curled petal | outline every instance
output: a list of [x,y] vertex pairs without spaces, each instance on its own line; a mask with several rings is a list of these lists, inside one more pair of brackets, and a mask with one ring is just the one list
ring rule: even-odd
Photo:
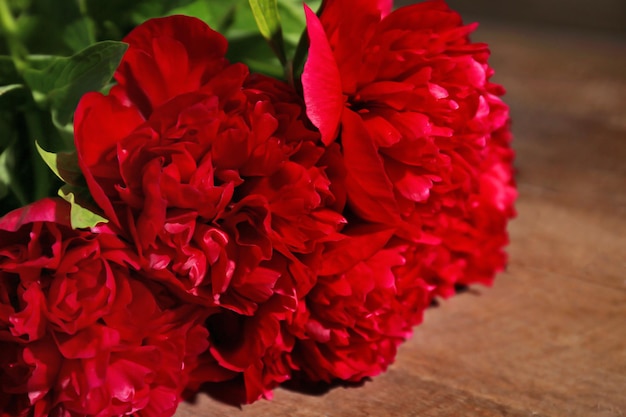
[[320,131],[323,143],[327,145],[333,142],[337,135],[342,112],[344,105],[344,99],[342,94],[341,77],[326,35],[320,21],[313,11],[306,4],[304,5],[307,23],[307,30],[310,42],[309,56],[305,64],[302,80],[304,96],[307,110],[307,115],[313,123]]

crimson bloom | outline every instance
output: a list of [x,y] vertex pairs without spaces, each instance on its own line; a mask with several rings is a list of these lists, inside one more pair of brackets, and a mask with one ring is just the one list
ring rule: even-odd
[[[305,7],[310,48],[302,79],[304,101],[292,88],[277,80],[249,73],[246,66],[225,60],[226,39],[195,18],[176,16],[148,21],[127,35],[128,50],[115,76],[118,83],[107,96],[93,92],[83,97],[75,114],[75,140],[79,162],[93,199],[134,254],[126,263],[151,282],[128,278],[138,288],[163,288],[172,299],[183,299],[190,311],[200,308],[204,325],[193,338],[197,355],[184,377],[190,391],[204,383],[240,379],[245,401],[253,402],[298,371],[315,380],[357,380],[380,373],[394,360],[397,346],[410,334],[434,296],[451,296],[459,284],[489,283],[505,263],[506,222],[515,213],[508,108],[500,99],[502,88],[490,82],[487,46],[470,42],[468,36],[475,26],[463,26],[460,16],[438,0],[392,10],[389,0],[325,0],[319,17]],[[74,326],[92,322],[88,308]]]
[[143,271],[189,302],[206,306],[210,348],[202,361],[204,368],[195,373],[195,383],[228,379],[243,374],[247,401],[253,401],[289,377],[288,365],[279,363],[291,349],[289,341],[281,342],[284,323],[315,283],[315,260],[321,255],[325,242],[340,238],[337,232],[346,219],[332,207],[336,202],[326,170],[329,151],[319,141],[319,134],[305,117],[302,99],[286,84],[264,76],[250,74],[243,64],[229,64],[225,58],[226,40],[199,20],[181,15],[144,22],[124,39],[130,46],[115,76],[118,83],[107,96],[93,92],[83,97],[75,114],[75,140],[79,162],[94,200],[120,232],[135,244]]
[[[131,46],[115,78],[120,82],[107,97],[94,92],[83,97],[76,113],[76,145],[81,166],[92,194],[108,218],[131,236],[150,269],[164,281],[207,305],[225,306],[241,314],[250,314],[271,295],[279,275],[264,266],[278,256],[296,262],[295,254],[314,254],[319,241],[329,238],[345,219],[325,206],[334,200],[323,168],[316,165],[326,150],[316,144],[318,134],[305,125],[301,102],[292,90],[278,81],[259,76],[251,76],[242,64],[229,64],[224,60],[225,40],[198,19],[176,16],[150,21],[138,27],[125,40]],[[146,67],[150,68],[151,77],[141,78]],[[178,72],[171,72],[175,62]]]
[[144,279],[138,274],[138,260],[131,247],[104,226],[90,231],[72,230],[69,221],[69,204],[61,200],[46,199],[7,214],[0,222],[0,376],[0,410],[12,416],[115,416],[119,415],[158,416],[173,416],[198,357],[207,347],[203,313],[191,305],[183,305],[162,287]]
[[458,284],[489,283],[506,262],[503,246],[507,243],[506,223],[514,214],[513,203],[516,195],[513,180],[508,108],[500,99],[504,89],[488,80],[494,74],[487,62],[489,51],[485,44],[472,43],[468,36],[476,25],[463,26],[460,16],[440,0],[428,1],[387,12],[380,1],[327,0],[319,17],[306,8],[310,50],[302,78],[307,114],[320,131],[325,144],[340,142],[345,165],[348,205],[359,219],[388,226],[396,230],[395,236],[407,245],[405,268],[412,269],[415,276],[437,286],[434,295],[450,296]]
[[[403,246],[399,245],[377,251],[368,258],[358,262],[345,272],[336,274],[320,276],[317,284],[307,296],[306,303],[301,304],[291,329],[298,339],[293,352],[293,361],[297,369],[303,372],[309,379],[329,382],[338,379],[349,381],[359,381],[364,378],[377,375],[385,370],[395,359],[397,347],[408,338],[412,331],[412,327],[421,322],[423,312],[430,302],[432,290],[427,283],[409,274],[402,274],[400,269],[406,262]],[[353,245],[361,237],[350,241]]]

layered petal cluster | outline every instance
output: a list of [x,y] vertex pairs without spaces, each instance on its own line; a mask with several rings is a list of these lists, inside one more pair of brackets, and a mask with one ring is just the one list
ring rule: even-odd
[[514,214],[513,203],[516,195],[513,180],[508,108],[499,98],[505,90],[489,80],[493,73],[487,62],[489,51],[485,44],[472,43],[468,37],[476,25],[463,25],[461,17],[441,0],[432,0],[401,8],[389,13],[381,8],[381,1],[327,0],[319,17],[307,10],[307,28],[311,44],[302,80],[308,115],[320,130],[325,143],[340,142],[347,174],[346,185],[349,206],[359,219],[396,227],[395,236],[407,245],[405,269],[411,269],[416,278],[423,279],[436,287],[434,294],[448,296],[454,294],[456,286],[479,282],[489,284],[495,273],[503,268],[506,258],[502,248],[507,242],[506,223]]
[[94,92],[83,97],[75,115],[75,140],[80,164],[93,198],[121,233],[136,246],[142,271],[189,302],[204,306],[212,315],[207,322],[211,346],[204,361],[211,370],[197,373],[199,382],[228,379],[244,374],[247,401],[253,401],[290,375],[277,361],[291,350],[291,343],[281,340],[282,325],[316,282],[315,261],[321,255],[325,242],[340,238],[337,231],[345,221],[341,213],[330,207],[337,203],[327,173],[329,151],[319,141],[319,133],[306,119],[302,99],[287,84],[260,75],[250,74],[243,64],[229,64],[225,58],[226,40],[197,19],[181,16],[152,20],[134,30],[125,40],[130,46],[115,76],[118,83],[107,96]]
[[515,195],[508,107],[499,99],[504,89],[490,81],[487,46],[469,41],[475,26],[467,25],[441,0],[432,0],[394,10],[390,0],[325,0],[318,15],[305,6],[310,51],[302,75],[302,93],[281,81],[250,72],[245,65],[226,60],[227,40],[198,19],[182,16],[153,19],[137,27],[124,40],[130,46],[115,75],[117,83],[108,94],[88,93],[80,102],[74,117],[76,154],[91,197],[108,223],[88,230],[72,230],[67,203],[45,199],[0,219],[0,410],[8,416],[172,416],[180,399],[207,383],[233,382],[244,403],[271,396],[271,389],[294,376],[317,381],[357,381],[384,371],[434,298],[451,296],[461,285],[489,282],[505,266],[506,224],[513,215]]
[[396,270],[407,262],[402,254],[405,248],[398,246],[376,251],[372,256],[357,263],[345,272],[332,275],[320,276],[317,284],[307,297],[306,304],[302,304],[291,330],[299,337],[293,352],[294,363],[309,379],[330,382],[336,379],[355,382],[382,373],[395,358],[397,347],[410,336],[413,326],[421,322],[423,312],[430,302],[431,288],[423,281],[413,276],[401,274]]
[[293,330],[298,337],[293,352],[294,363],[311,379],[329,381],[335,379],[356,380],[382,372],[395,357],[396,347],[422,319],[422,313],[435,296],[451,297],[459,286],[474,283],[490,284],[496,272],[505,267],[506,223],[514,214],[513,204],[516,194],[513,179],[508,107],[499,99],[504,89],[488,80],[494,74],[488,63],[488,47],[468,40],[475,25],[463,26],[460,16],[440,0],[428,1],[391,11],[387,1],[326,0],[318,16],[305,7],[310,48],[302,79],[307,115],[319,129],[323,144],[340,147],[341,174],[331,178],[335,189],[345,192],[347,227],[342,231],[347,239],[328,244],[318,282],[298,311]]
[[207,347],[203,312],[194,306],[182,304],[161,286],[143,279],[138,271],[138,261],[131,247],[105,228],[92,231],[72,230],[69,221],[69,204],[61,200],[46,199],[8,214],[0,220],[0,385],[0,409],[6,416],[110,416],[119,415],[168,416],[173,415],[199,356]]

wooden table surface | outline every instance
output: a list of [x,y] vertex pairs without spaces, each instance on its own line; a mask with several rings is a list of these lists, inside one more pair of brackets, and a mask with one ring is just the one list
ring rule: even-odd
[[384,374],[356,388],[337,387],[319,395],[305,394],[278,388],[273,399],[238,408],[222,404],[202,393],[194,404],[182,403],[176,417],[231,416],[350,416],[489,417],[493,416],[532,417],[626,417],[626,40],[586,36],[581,34],[530,30],[484,24],[475,38],[490,42],[498,81],[506,86],[514,120],[519,189],[518,218],[510,224],[511,241],[509,271],[500,275],[492,288],[476,287],[427,311],[424,324],[416,328],[414,337],[401,347],[396,363]]

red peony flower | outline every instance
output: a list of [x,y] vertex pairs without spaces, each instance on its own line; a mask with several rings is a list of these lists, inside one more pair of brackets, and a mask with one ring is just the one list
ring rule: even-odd
[[[183,299],[190,311],[202,307],[204,327],[194,331],[192,346],[198,357],[173,356],[171,364],[189,363],[183,378],[192,392],[205,382],[240,381],[246,402],[254,401],[299,370],[313,380],[357,380],[380,373],[393,361],[396,352],[435,295],[450,296],[459,284],[489,283],[505,263],[506,225],[513,212],[514,189],[507,106],[498,98],[504,90],[489,81],[488,49],[467,39],[474,26],[463,26],[460,17],[439,0],[430,1],[391,12],[389,0],[326,0],[319,18],[306,7],[310,50],[302,78],[304,101],[286,83],[250,73],[243,64],[230,64],[225,58],[226,40],[197,19],[180,16],[152,20],[138,27],[125,40],[129,45],[110,94],[90,93],[83,98],[75,114],[75,141],[80,165],[93,198],[113,227],[137,253],[121,264],[141,270],[146,282],[129,273],[127,293],[147,291],[160,309],[168,299],[173,311],[181,310],[174,300]],[[99,326],[104,314],[98,306],[109,295],[98,293],[96,302],[64,325],[63,331],[73,336],[81,326]],[[70,310],[65,306],[54,314],[55,325]],[[31,320],[44,331],[51,321]],[[153,293],[162,284],[165,293]]]
[[[430,288],[425,282],[411,275],[399,273],[398,268],[405,264],[404,246],[390,248],[376,251],[372,256],[357,263],[344,273],[320,276],[317,284],[306,298],[306,304],[302,303],[291,330],[298,338],[293,353],[295,367],[303,371],[309,379],[329,382],[336,379],[355,381],[382,373],[395,358],[397,347],[411,334],[413,326],[421,322],[423,310],[429,305],[431,297]],[[365,243],[360,235],[351,239],[351,244]]]
[[434,0],[400,8],[388,14],[380,1],[327,0],[319,19],[310,9],[306,10],[310,49],[302,80],[308,115],[321,132],[323,143],[340,142],[345,165],[348,206],[362,221],[384,224],[396,230],[395,234],[407,247],[405,268],[413,271],[414,276],[437,286],[434,295],[450,296],[457,284],[490,283],[495,273],[503,268],[506,258],[502,248],[507,242],[506,223],[514,213],[513,204],[516,194],[513,181],[508,108],[500,99],[504,89],[488,81],[493,73],[487,62],[489,52],[485,44],[471,43],[468,37],[476,25],[463,26],[460,16],[448,8],[444,1]]
[[252,402],[289,377],[287,355],[293,343],[281,340],[284,323],[316,282],[315,266],[326,242],[341,238],[336,232],[346,220],[333,207],[338,204],[326,172],[333,153],[319,143],[319,133],[307,122],[301,98],[286,84],[260,75],[250,75],[243,64],[229,64],[225,59],[226,40],[199,20],[181,16],[152,20],[138,27],[125,40],[130,46],[116,74],[118,83],[107,97],[97,92],[85,95],[75,114],[75,141],[80,164],[94,199],[114,225],[136,245],[143,271],[191,303],[203,304],[211,315],[208,322],[210,348],[202,359],[204,369],[197,370],[194,383],[227,379],[243,374],[247,400]]
[[[320,240],[329,238],[343,221],[342,216],[324,207],[333,199],[324,169],[316,165],[326,150],[316,145],[317,134],[305,126],[301,103],[296,95],[280,82],[258,76],[249,76],[244,65],[226,65],[223,55],[224,40],[196,19],[178,16],[153,20],[139,27],[125,39],[130,45],[128,56],[122,63],[117,77],[120,82],[107,97],[95,92],[83,97],[76,114],[76,144],[81,165],[94,198],[111,220],[132,236],[149,268],[165,282],[188,293],[207,305],[220,305],[249,316],[270,295],[279,276],[263,266],[276,256],[294,260],[294,254],[314,254]],[[191,62],[199,44],[208,50],[201,69],[189,63],[189,77],[179,73],[170,81],[167,72],[174,57],[155,52],[177,50],[176,61]],[[159,84],[146,80],[134,84],[148,57],[154,71],[161,72]],[[192,42],[187,37],[190,31],[197,34]],[[142,57],[142,66],[133,60],[135,56]],[[154,51],[141,49],[150,44]],[[171,92],[165,100],[163,89]],[[247,279],[255,273],[259,279]],[[188,80],[179,85],[180,78]]]
[[191,305],[183,305],[162,287],[142,278],[137,271],[138,261],[130,246],[104,227],[89,231],[72,230],[69,223],[69,205],[61,200],[45,199],[10,213],[0,220],[0,365],[0,409],[12,416],[115,416],[122,415],[173,416],[198,357],[207,347],[203,313]]

